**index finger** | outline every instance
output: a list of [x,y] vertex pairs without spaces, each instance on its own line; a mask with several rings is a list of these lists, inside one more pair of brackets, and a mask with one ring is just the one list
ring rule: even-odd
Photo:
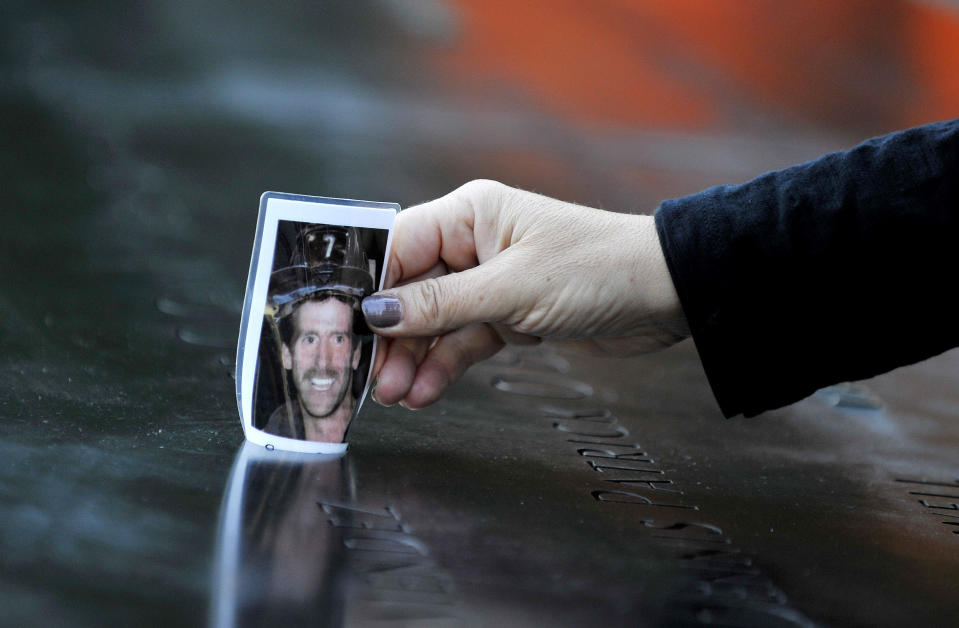
[[477,266],[481,257],[480,252],[486,243],[477,240],[477,221],[483,223],[479,237],[481,241],[489,226],[484,217],[507,186],[491,181],[472,181],[440,198],[400,212],[396,219],[392,246],[385,284],[385,289],[423,274],[440,262],[444,262],[450,270],[456,272]]

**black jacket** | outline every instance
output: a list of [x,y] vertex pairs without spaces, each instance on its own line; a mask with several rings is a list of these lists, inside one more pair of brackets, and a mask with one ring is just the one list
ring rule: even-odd
[[743,185],[711,188],[695,195],[664,202],[655,215],[660,241],[707,375],[724,415],[751,415],[801,399],[826,384],[867,377],[926,358],[959,345],[959,173],[959,120],[931,124],[870,140],[848,151],[826,155],[812,162],[763,175]]

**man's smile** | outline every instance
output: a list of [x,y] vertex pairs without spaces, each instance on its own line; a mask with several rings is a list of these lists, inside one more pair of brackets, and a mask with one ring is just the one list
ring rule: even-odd
[[330,389],[336,378],[325,377],[327,378],[317,377],[313,377],[309,379],[310,387],[315,390],[320,391],[325,391]]

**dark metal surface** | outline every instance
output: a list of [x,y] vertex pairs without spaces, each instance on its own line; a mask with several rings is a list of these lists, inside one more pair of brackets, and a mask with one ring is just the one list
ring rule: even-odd
[[[202,9],[158,3],[109,3],[90,8],[13,2],[2,25],[1,174],[5,196],[0,231],[0,625],[268,625],[282,621],[323,625],[955,625],[959,620],[959,354],[955,351],[852,387],[831,388],[789,408],[749,420],[722,420],[689,342],[649,358],[603,362],[543,349],[507,352],[474,370],[438,405],[417,413],[368,405],[354,425],[349,454],[333,461],[243,456],[231,376],[239,309],[259,195],[265,189],[412,203],[435,196],[474,176],[489,176],[587,204],[623,209],[651,209],[658,200],[803,159],[901,121],[880,107],[864,110],[851,131],[839,115],[764,109],[768,104],[724,101],[725,122],[704,127],[608,126],[566,115],[577,105],[549,107],[465,55],[476,43],[476,3],[349,3],[282,8],[205,2]],[[699,84],[688,58],[670,57],[677,79]]]

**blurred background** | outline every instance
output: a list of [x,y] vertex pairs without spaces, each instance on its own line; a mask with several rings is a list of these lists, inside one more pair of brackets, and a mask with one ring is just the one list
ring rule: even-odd
[[486,177],[576,202],[623,211],[651,212],[660,201],[714,184],[735,182],[900,128],[955,116],[959,110],[959,5],[946,0],[761,0],[660,2],[635,0],[534,0],[518,3],[495,0],[364,0],[352,2],[144,2],[63,3],[6,1],[2,25],[3,189],[9,193],[3,233],[6,263],[24,269],[9,253],[26,234],[70,221],[76,245],[94,255],[136,254],[137,244],[159,244],[166,256],[135,262],[161,274],[186,262],[213,265],[232,282],[242,281],[258,196],[265,190],[396,201],[405,206],[433,198],[472,178]]
[[145,604],[173,623],[195,615],[170,609],[204,604],[213,527],[226,472],[241,437],[229,374],[260,194],[265,190],[417,204],[481,176],[594,207],[649,214],[661,201],[717,184],[738,182],[899,128],[959,116],[959,3],[947,0],[578,0],[372,0],[265,3],[246,0],[195,2],[49,2],[5,0],[0,17],[0,187],[5,197],[0,219],[0,546],[1,606],[25,621],[44,613],[68,623],[133,618]]
[[[171,254],[184,253],[184,232],[216,232],[199,253],[239,276],[245,273],[236,244],[250,238],[256,197],[266,189],[400,201],[404,206],[435,197],[471,178],[486,177],[582,203],[627,211],[650,211],[664,198],[690,193],[710,184],[734,182],[896,129],[958,114],[959,88],[955,67],[959,45],[959,7],[945,0],[820,0],[647,2],[636,0],[535,0],[519,3],[491,0],[365,0],[354,2],[204,2],[40,3],[6,1],[3,22],[4,187],[31,220],[65,211],[63,195],[96,196],[97,226],[136,230],[128,235],[169,241]],[[68,218],[90,224],[89,205],[75,201]]]

